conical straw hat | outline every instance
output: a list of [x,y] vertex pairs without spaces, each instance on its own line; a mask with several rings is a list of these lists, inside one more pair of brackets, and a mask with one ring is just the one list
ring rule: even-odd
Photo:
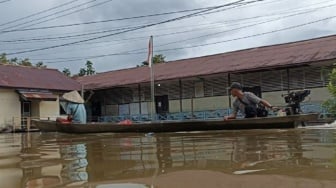
[[74,103],[78,103],[80,104],[84,103],[84,100],[83,99],[77,91],[71,91],[73,92],[69,92],[64,94],[63,95],[62,97],[66,100]]

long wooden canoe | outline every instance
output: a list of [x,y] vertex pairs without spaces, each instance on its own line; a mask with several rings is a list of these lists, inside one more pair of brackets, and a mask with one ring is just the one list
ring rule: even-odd
[[254,129],[284,129],[295,128],[301,125],[306,122],[312,121],[316,121],[318,117],[318,114],[302,114],[298,115],[279,117],[272,117],[248,119],[241,119],[226,121],[221,120],[203,121],[189,120],[191,121],[164,121],[150,122],[134,123],[131,125],[122,125],[114,123],[100,123],[78,124],[59,124],[55,122],[49,121],[35,121],[34,124],[42,131],[55,131],[69,133],[88,133],[119,132],[169,132],[192,131],[222,130],[231,130]]
[[36,127],[43,132],[56,132],[58,131],[57,126],[57,125],[56,121],[44,120],[32,120],[33,127],[34,126]]

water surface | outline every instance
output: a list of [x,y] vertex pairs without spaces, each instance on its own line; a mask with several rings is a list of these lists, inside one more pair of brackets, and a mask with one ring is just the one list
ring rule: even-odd
[[1,188],[32,187],[68,187],[111,188],[176,187],[304,187],[336,187],[336,129],[297,129],[295,130],[261,130],[239,131],[223,131],[180,133],[141,134],[100,134],[78,135],[54,133],[6,134],[0,134],[0,176]]

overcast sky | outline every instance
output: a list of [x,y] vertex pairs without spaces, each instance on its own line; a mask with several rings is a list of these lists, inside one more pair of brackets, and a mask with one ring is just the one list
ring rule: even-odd
[[[28,31],[12,31],[27,28],[37,28],[106,20],[201,8],[221,5],[236,1],[232,0],[111,0],[11,0],[0,3],[0,53],[14,54],[8,57],[29,58],[34,63],[42,60],[48,67],[62,70],[66,67],[71,69],[72,73],[78,73],[79,68],[84,66],[86,60],[91,60],[98,72],[134,67],[147,59],[147,51],[149,36],[154,35],[154,53],[164,55],[168,61],[214,54],[243,49],[302,40],[335,34],[336,18],[328,18],[335,15],[336,5],[336,0],[307,0],[303,1],[293,0],[270,0],[244,5],[238,4],[218,9],[210,14],[205,14],[177,21],[159,25],[89,41],[70,45],[67,44],[123,31],[127,28],[160,22],[196,12],[189,12],[137,19],[130,19],[119,21],[80,25],[68,27],[45,28]],[[65,44],[66,46],[26,53],[16,53],[25,51],[56,46]],[[92,56],[103,56],[96,59]],[[101,32],[96,34],[88,34],[93,32]],[[254,0],[240,1],[249,2]],[[114,30],[120,28],[124,30]],[[126,52],[130,54],[121,54]],[[104,56],[110,54],[116,55]]]

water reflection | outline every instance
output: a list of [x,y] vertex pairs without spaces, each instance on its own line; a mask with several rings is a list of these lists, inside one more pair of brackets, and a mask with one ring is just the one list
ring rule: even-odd
[[[261,175],[281,175],[289,177],[307,178],[318,181],[336,181],[336,143],[335,130],[273,130],[269,131],[260,130],[256,131],[248,131],[177,133],[155,134],[149,137],[142,134],[108,134],[86,135],[55,134],[57,133],[0,135],[0,148],[3,152],[0,156],[0,177],[4,174],[12,173],[11,180],[0,178],[2,182],[6,182],[11,187],[55,187],[59,186],[110,187],[147,187],[160,184],[158,178],[173,173],[194,170],[202,170],[218,172],[228,175],[256,174]],[[147,185],[131,184],[120,184],[124,182],[142,183]],[[15,178],[21,183],[13,183]]]

